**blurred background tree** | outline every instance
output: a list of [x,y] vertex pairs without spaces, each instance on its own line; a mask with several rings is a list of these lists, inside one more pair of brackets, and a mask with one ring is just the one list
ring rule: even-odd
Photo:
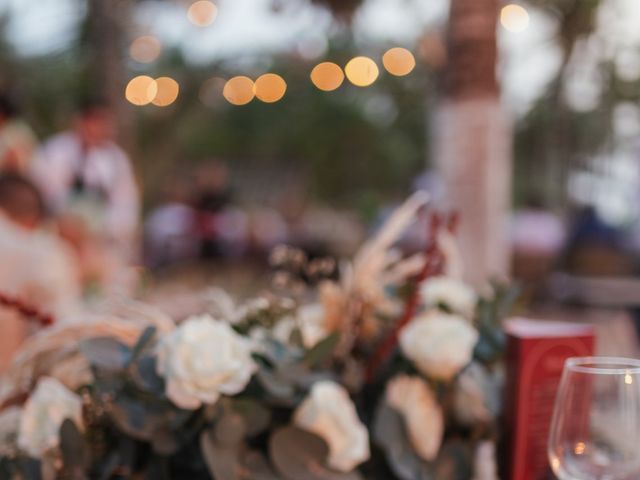
[[[439,33],[446,18],[425,27],[424,36],[412,48],[419,62],[415,71],[403,78],[382,75],[370,88],[362,89],[346,84],[332,93],[320,92],[307,80],[310,69],[322,58],[342,64],[351,56],[364,52],[377,56],[395,43],[386,39],[365,43],[354,35],[349,22],[372,2],[315,0],[304,5],[284,0],[272,1],[274,11],[323,5],[331,8],[338,21],[330,30],[329,47],[320,59],[304,59],[296,50],[264,53],[241,62],[219,57],[208,62],[193,62],[178,45],[167,45],[158,61],[144,66],[129,59],[128,44],[142,33],[136,20],[149,13],[149,5],[184,5],[168,0],[113,1],[77,0],[77,10],[84,19],[66,47],[36,55],[17,52],[10,41],[0,44],[1,65],[0,84],[18,94],[33,125],[42,137],[64,127],[77,97],[109,84],[108,96],[119,99],[125,136],[144,184],[147,200],[155,198],[161,179],[181,168],[215,157],[227,159],[236,169],[275,168],[298,173],[315,199],[350,206],[370,205],[405,194],[421,171],[431,163],[432,141],[429,124],[439,97],[436,71]],[[514,197],[517,204],[532,195],[547,197],[558,209],[565,209],[576,197],[602,204],[613,220],[627,221],[631,213],[616,206],[601,193],[614,176],[628,167],[632,153],[621,154],[620,130],[637,118],[640,77],[633,72],[638,56],[638,38],[625,40],[601,18],[610,17],[624,0],[532,0],[519,2],[549,34],[544,46],[556,60],[551,80],[524,110],[516,112]],[[226,78],[239,73],[257,75],[268,70],[279,72],[287,81],[288,90],[283,100],[271,106],[254,101],[242,108],[226,104],[210,78]],[[124,103],[123,83],[138,72],[153,75],[170,75],[180,82],[179,100],[168,108],[133,107]],[[602,167],[603,157],[625,157],[612,163],[621,167]],[[407,0],[406,7],[410,12],[418,3]],[[623,134],[628,149],[631,127]],[[623,188],[628,198],[631,186]],[[614,198],[619,206],[622,193]],[[598,172],[597,181],[589,173]],[[498,38],[504,49],[505,38]]]

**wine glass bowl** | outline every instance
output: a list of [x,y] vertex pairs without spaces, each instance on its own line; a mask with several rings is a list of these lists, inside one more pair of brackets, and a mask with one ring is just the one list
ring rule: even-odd
[[549,458],[553,471],[560,480],[640,480],[640,360],[609,357],[570,358],[566,361],[556,400],[550,434],[548,449]]

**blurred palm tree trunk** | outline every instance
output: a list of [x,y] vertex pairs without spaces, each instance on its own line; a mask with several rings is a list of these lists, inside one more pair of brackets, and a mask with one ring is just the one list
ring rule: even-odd
[[125,54],[129,35],[129,24],[132,13],[132,0],[88,0],[89,44],[89,53],[90,77],[94,86],[94,93],[107,101],[112,107],[117,118],[120,141],[129,150],[132,146],[131,126],[132,122],[132,112],[125,100],[124,93],[126,82],[126,75]]
[[496,28],[499,6],[498,0],[451,0],[447,63],[443,77],[444,97],[437,111],[435,121],[435,156],[438,168],[447,192],[447,206],[461,213],[460,240],[466,266],[465,275],[470,282],[477,284],[484,282],[491,276],[508,274],[509,253],[507,232],[511,193],[511,129],[500,103],[498,82],[496,76],[497,51]]

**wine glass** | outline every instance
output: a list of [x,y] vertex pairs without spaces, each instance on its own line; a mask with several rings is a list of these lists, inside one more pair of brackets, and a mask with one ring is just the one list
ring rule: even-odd
[[606,357],[569,358],[566,362],[556,399],[548,447],[548,453],[552,469],[560,480],[640,480],[640,360]]

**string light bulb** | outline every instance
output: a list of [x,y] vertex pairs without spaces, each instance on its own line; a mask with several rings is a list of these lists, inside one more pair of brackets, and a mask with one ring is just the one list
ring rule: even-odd
[[379,70],[375,62],[371,58],[363,56],[359,56],[350,60],[345,67],[345,72],[346,76],[352,84],[361,87],[367,87],[374,83],[379,74]]
[[331,62],[322,62],[314,67],[310,75],[312,83],[319,89],[325,91],[331,91],[335,90],[341,86],[344,80],[344,72],[340,66]]

